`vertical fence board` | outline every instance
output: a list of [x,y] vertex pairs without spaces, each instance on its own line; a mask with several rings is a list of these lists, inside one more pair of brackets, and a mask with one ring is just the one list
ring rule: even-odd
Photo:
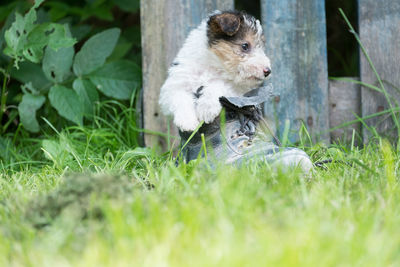
[[[329,81],[329,116],[330,128],[333,128],[347,122],[357,119],[355,115],[360,116],[361,111],[360,94],[361,96],[360,87],[358,84],[348,82],[340,81]],[[350,141],[352,137],[352,133],[354,129],[358,133],[360,133],[361,126],[359,122],[346,127],[338,129],[331,132],[331,141],[335,141],[339,140]],[[358,78],[349,78],[355,80]]]
[[265,112],[268,119],[276,121],[278,132],[281,136],[286,120],[290,120],[292,132],[289,137],[293,142],[297,138],[296,134],[302,123],[306,125],[311,135],[318,136],[324,140],[329,140],[329,135],[327,131],[329,126],[328,103],[327,47],[326,40],[325,1],[317,0],[282,0],[278,1],[272,0],[261,0],[263,24],[266,38],[266,53],[271,58],[272,66],[272,73],[271,77],[275,92],[281,95],[265,105]]
[[[389,94],[394,97],[393,103],[399,104],[400,96],[400,4],[400,0],[359,0],[359,22],[360,38],[366,49],[366,50],[382,80],[384,81],[384,85]],[[365,116],[390,108],[383,94],[362,86],[362,115]],[[391,130],[394,126],[392,119],[389,114],[365,121],[369,125],[377,128],[378,133],[394,137],[395,131]],[[378,81],[365,56],[360,51],[360,75],[361,81],[370,84],[375,85],[379,87]],[[365,142],[371,134],[371,133],[364,127],[363,132]]]
[[[168,125],[167,119],[161,113],[158,103],[159,91],[167,75],[167,71],[169,66],[176,55],[190,30],[196,27],[207,14],[216,9],[224,10],[233,8],[233,0],[146,0],[141,2],[141,23],[142,45],[143,95],[144,128],[151,131],[167,133]],[[157,136],[158,135],[145,134],[145,143],[147,146],[160,145],[164,148],[166,147],[165,139]],[[178,135],[174,126],[170,124],[171,134]]]

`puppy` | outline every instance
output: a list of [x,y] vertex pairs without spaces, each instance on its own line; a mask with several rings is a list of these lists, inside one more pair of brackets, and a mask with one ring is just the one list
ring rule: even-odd
[[200,122],[211,123],[219,114],[222,107],[218,99],[222,96],[228,97],[241,96],[252,89],[259,87],[271,72],[270,59],[264,54],[264,46],[265,40],[260,22],[252,16],[243,12],[233,11],[215,11],[206,18],[196,29],[192,30],[170,67],[168,76],[160,91],[159,103],[164,114],[172,116],[174,124],[182,131],[194,131]]

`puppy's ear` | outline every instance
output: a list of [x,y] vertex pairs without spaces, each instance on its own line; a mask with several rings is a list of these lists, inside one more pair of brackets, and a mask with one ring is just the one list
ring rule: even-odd
[[217,35],[224,34],[230,36],[231,36],[235,35],[238,31],[240,27],[241,20],[241,16],[239,14],[225,13],[221,13],[223,14],[218,14],[210,17],[209,22],[208,20],[209,30],[212,32]]

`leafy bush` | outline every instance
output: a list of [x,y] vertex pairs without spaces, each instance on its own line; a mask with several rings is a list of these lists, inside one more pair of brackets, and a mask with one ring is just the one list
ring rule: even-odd
[[[133,100],[135,93],[140,86],[141,78],[141,71],[138,65],[137,57],[126,58],[128,52],[134,45],[125,38],[120,38],[121,30],[115,26],[101,31],[99,25],[105,21],[113,21],[112,7],[117,5],[120,12],[129,11],[138,11],[139,1],[125,1],[121,0],[107,1],[103,0],[87,1],[83,6],[79,6],[78,1],[70,1],[72,6],[63,2],[53,1],[36,0],[34,4],[24,16],[11,10],[26,9],[27,5],[25,1],[16,1],[4,6],[0,6],[0,19],[6,18],[5,13],[9,13],[1,32],[0,41],[0,48],[4,48],[4,55],[0,56],[1,71],[4,77],[1,93],[0,112],[1,132],[6,132],[10,125],[14,124],[19,128],[21,124],[28,131],[34,133],[38,132],[44,124],[44,120],[38,120],[38,113],[50,123],[61,127],[71,123],[79,125],[83,125],[85,121],[91,120],[97,102],[102,98],[113,98],[119,100]],[[94,27],[81,22],[89,19],[95,19]],[[93,27],[96,34],[83,41]],[[66,119],[60,123],[59,115]],[[12,82],[8,83],[10,77]]]

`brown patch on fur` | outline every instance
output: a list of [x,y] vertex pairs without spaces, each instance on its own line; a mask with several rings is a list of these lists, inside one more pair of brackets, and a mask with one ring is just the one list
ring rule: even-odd
[[248,33],[244,36],[243,40],[238,40],[240,44],[247,42],[249,45],[249,51],[247,53],[249,52],[258,45],[259,40],[256,35],[252,32],[246,32]]
[[[220,41],[216,44],[210,47],[211,51],[213,51],[223,63],[229,70],[229,72],[234,73],[233,69],[237,69],[237,67],[241,62],[245,61],[245,58],[248,53],[251,53],[251,50],[257,45],[258,39],[256,35],[249,31],[244,37],[244,38],[239,40],[235,40],[235,42],[223,40]],[[249,51],[242,51],[241,46],[244,42],[249,44]]]
[[229,73],[235,73],[237,69],[237,66],[244,60],[243,58],[244,56],[240,50],[240,46],[237,45],[227,41],[220,41],[217,45],[213,45],[210,49],[216,54],[223,64]]
[[[207,33],[208,41],[210,47],[214,45],[223,40],[232,42],[237,43],[244,40],[250,36],[257,35],[256,22],[255,18],[249,15],[242,12],[234,11],[225,11],[225,12],[211,16],[208,21]],[[257,38],[251,38],[254,39],[254,43],[259,42],[255,40]]]
[[210,17],[207,23],[208,24],[207,31],[208,42],[210,46],[215,43],[222,39],[231,39],[235,38],[238,34],[239,30],[244,27],[241,27],[243,23],[243,17],[242,13],[235,11],[222,12],[224,13],[214,15]]
[[210,30],[214,35],[218,35],[225,34],[229,36],[234,36],[232,35],[236,34],[239,29],[240,25],[241,22],[240,17],[238,14],[228,13],[224,13],[216,15],[215,15],[211,17],[208,24]]

